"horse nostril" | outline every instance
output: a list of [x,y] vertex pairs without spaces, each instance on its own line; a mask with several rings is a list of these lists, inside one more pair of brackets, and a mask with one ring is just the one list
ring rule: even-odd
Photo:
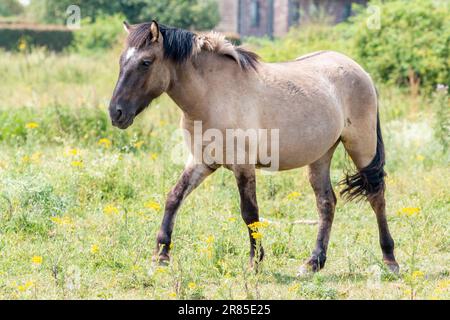
[[116,108],[117,118],[120,119],[123,113],[121,106],[117,106]]

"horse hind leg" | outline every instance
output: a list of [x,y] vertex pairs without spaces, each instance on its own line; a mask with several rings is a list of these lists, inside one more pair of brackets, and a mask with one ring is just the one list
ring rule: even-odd
[[[394,255],[394,242],[390,233],[386,216],[385,191],[385,173],[384,169],[385,161],[384,145],[381,132],[379,117],[377,113],[377,119],[376,130],[365,135],[343,136],[342,140],[345,148],[355,164],[357,168],[357,172],[352,175],[347,175],[345,179],[340,184],[345,186],[340,195],[350,201],[362,199],[366,197],[376,215],[379,232],[379,240],[383,255],[383,261],[392,272],[398,273],[399,267]],[[359,133],[368,131],[366,126],[366,130],[359,128]]]
[[332,225],[337,200],[331,184],[330,175],[330,166],[332,157],[339,142],[337,142],[323,157],[309,166],[309,180],[316,197],[316,203],[319,216],[319,228],[315,248],[307,262],[300,268],[298,275],[300,276],[311,272],[316,272],[323,268],[325,264],[327,251]]

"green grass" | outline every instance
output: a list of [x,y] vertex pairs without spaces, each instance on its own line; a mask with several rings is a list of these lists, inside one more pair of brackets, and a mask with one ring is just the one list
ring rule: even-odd
[[[375,217],[367,203],[344,203],[339,199],[326,268],[316,275],[300,279],[295,277],[297,269],[313,250],[317,226],[295,222],[302,220],[317,220],[314,197],[303,169],[269,175],[258,173],[258,194],[261,216],[271,221],[263,236],[267,257],[258,275],[248,269],[248,235],[239,213],[238,193],[231,172],[219,170],[188,198],[179,213],[175,229],[171,265],[166,268],[156,267],[151,261],[166,195],[181,173],[182,165],[173,162],[172,151],[181,142],[174,135],[180,113],[168,97],[161,97],[126,133],[112,128],[109,123],[106,106],[117,77],[116,49],[105,56],[53,55],[38,51],[28,55],[0,53],[0,193],[0,298],[7,299],[199,299],[351,299],[411,299],[450,299],[449,254],[449,177],[448,158],[434,134],[436,119],[431,98],[420,97],[413,101],[402,90],[380,86],[381,112],[387,152],[387,199],[390,227],[396,243],[396,254],[402,270],[399,277],[388,275],[382,264]],[[340,147],[333,162],[332,179],[334,186],[343,176],[343,169],[351,165]],[[419,214],[409,217],[397,213],[404,207],[419,207]],[[295,191],[302,195],[290,201],[287,196]],[[111,146],[97,143],[104,137],[111,141]],[[33,121],[40,126],[31,129],[26,126]],[[148,206],[149,201],[161,206]]]

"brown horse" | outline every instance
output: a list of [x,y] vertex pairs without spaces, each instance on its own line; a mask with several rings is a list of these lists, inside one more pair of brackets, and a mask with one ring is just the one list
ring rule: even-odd
[[[259,221],[256,193],[255,168],[270,166],[277,171],[309,166],[309,179],[315,193],[320,220],[316,246],[310,258],[301,268],[301,272],[317,271],[324,267],[336,202],[336,197],[330,181],[330,165],[335,148],[341,142],[355,164],[358,171],[344,180],[345,187],[341,194],[349,199],[367,198],[377,217],[383,259],[391,271],[398,272],[398,265],[394,256],[394,242],[389,231],[385,213],[384,150],[378,114],[378,98],[374,84],[369,75],[353,60],[337,52],[317,52],[290,62],[269,64],[261,62],[256,54],[234,46],[217,33],[195,34],[185,30],[166,27],[154,22],[131,26],[125,23],[128,34],[127,46],[120,59],[120,74],[109,109],[113,125],[126,130],[133,122],[134,118],[162,93],[167,93],[183,111],[182,126],[191,137],[196,135],[197,124],[201,124],[200,133],[204,134],[213,129],[215,138],[227,135],[230,128],[241,132],[217,145],[214,152],[206,152],[209,147],[204,139],[188,139],[188,146],[192,154],[180,179],[168,196],[161,228],[157,237],[156,259],[167,263],[176,214],[183,200],[208,176],[222,166],[234,172],[240,194],[242,216],[247,226]],[[251,263],[260,261],[264,254],[262,246],[258,246],[249,227]],[[277,164],[264,162],[259,152],[250,162],[251,144],[277,156],[270,159]],[[244,138],[245,142],[236,152],[244,153],[245,162],[227,156],[235,151],[234,141]],[[258,135],[251,136],[252,130],[263,130],[276,134],[269,144]]]

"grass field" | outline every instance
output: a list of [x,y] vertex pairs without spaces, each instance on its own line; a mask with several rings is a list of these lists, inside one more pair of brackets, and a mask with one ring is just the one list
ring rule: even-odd
[[[320,273],[304,278],[296,278],[296,270],[309,255],[314,245],[317,226],[304,221],[317,221],[314,197],[303,169],[271,175],[258,173],[258,193],[261,216],[271,222],[262,232],[267,256],[260,273],[256,274],[248,269],[248,235],[239,213],[238,193],[231,173],[221,169],[189,197],[178,215],[171,264],[166,268],[153,265],[151,261],[166,195],[177,179],[183,166],[173,160],[173,150],[178,148],[180,141],[175,134],[180,113],[175,105],[166,97],[160,98],[126,133],[111,127],[106,110],[116,78],[118,66],[118,51],[114,50],[105,56],[55,55],[38,50],[30,54],[0,54],[0,299],[250,299],[450,299],[449,212],[450,208],[448,152],[444,153],[440,136],[436,109],[448,109],[448,97],[413,97],[398,88],[380,87],[381,115],[387,153],[387,199],[390,227],[396,243],[396,254],[402,273],[397,277],[386,272],[382,264],[375,217],[367,203],[344,203],[339,198],[326,267]],[[333,164],[332,179],[334,186],[343,176],[343,170],[351,165],[340,147]]]

